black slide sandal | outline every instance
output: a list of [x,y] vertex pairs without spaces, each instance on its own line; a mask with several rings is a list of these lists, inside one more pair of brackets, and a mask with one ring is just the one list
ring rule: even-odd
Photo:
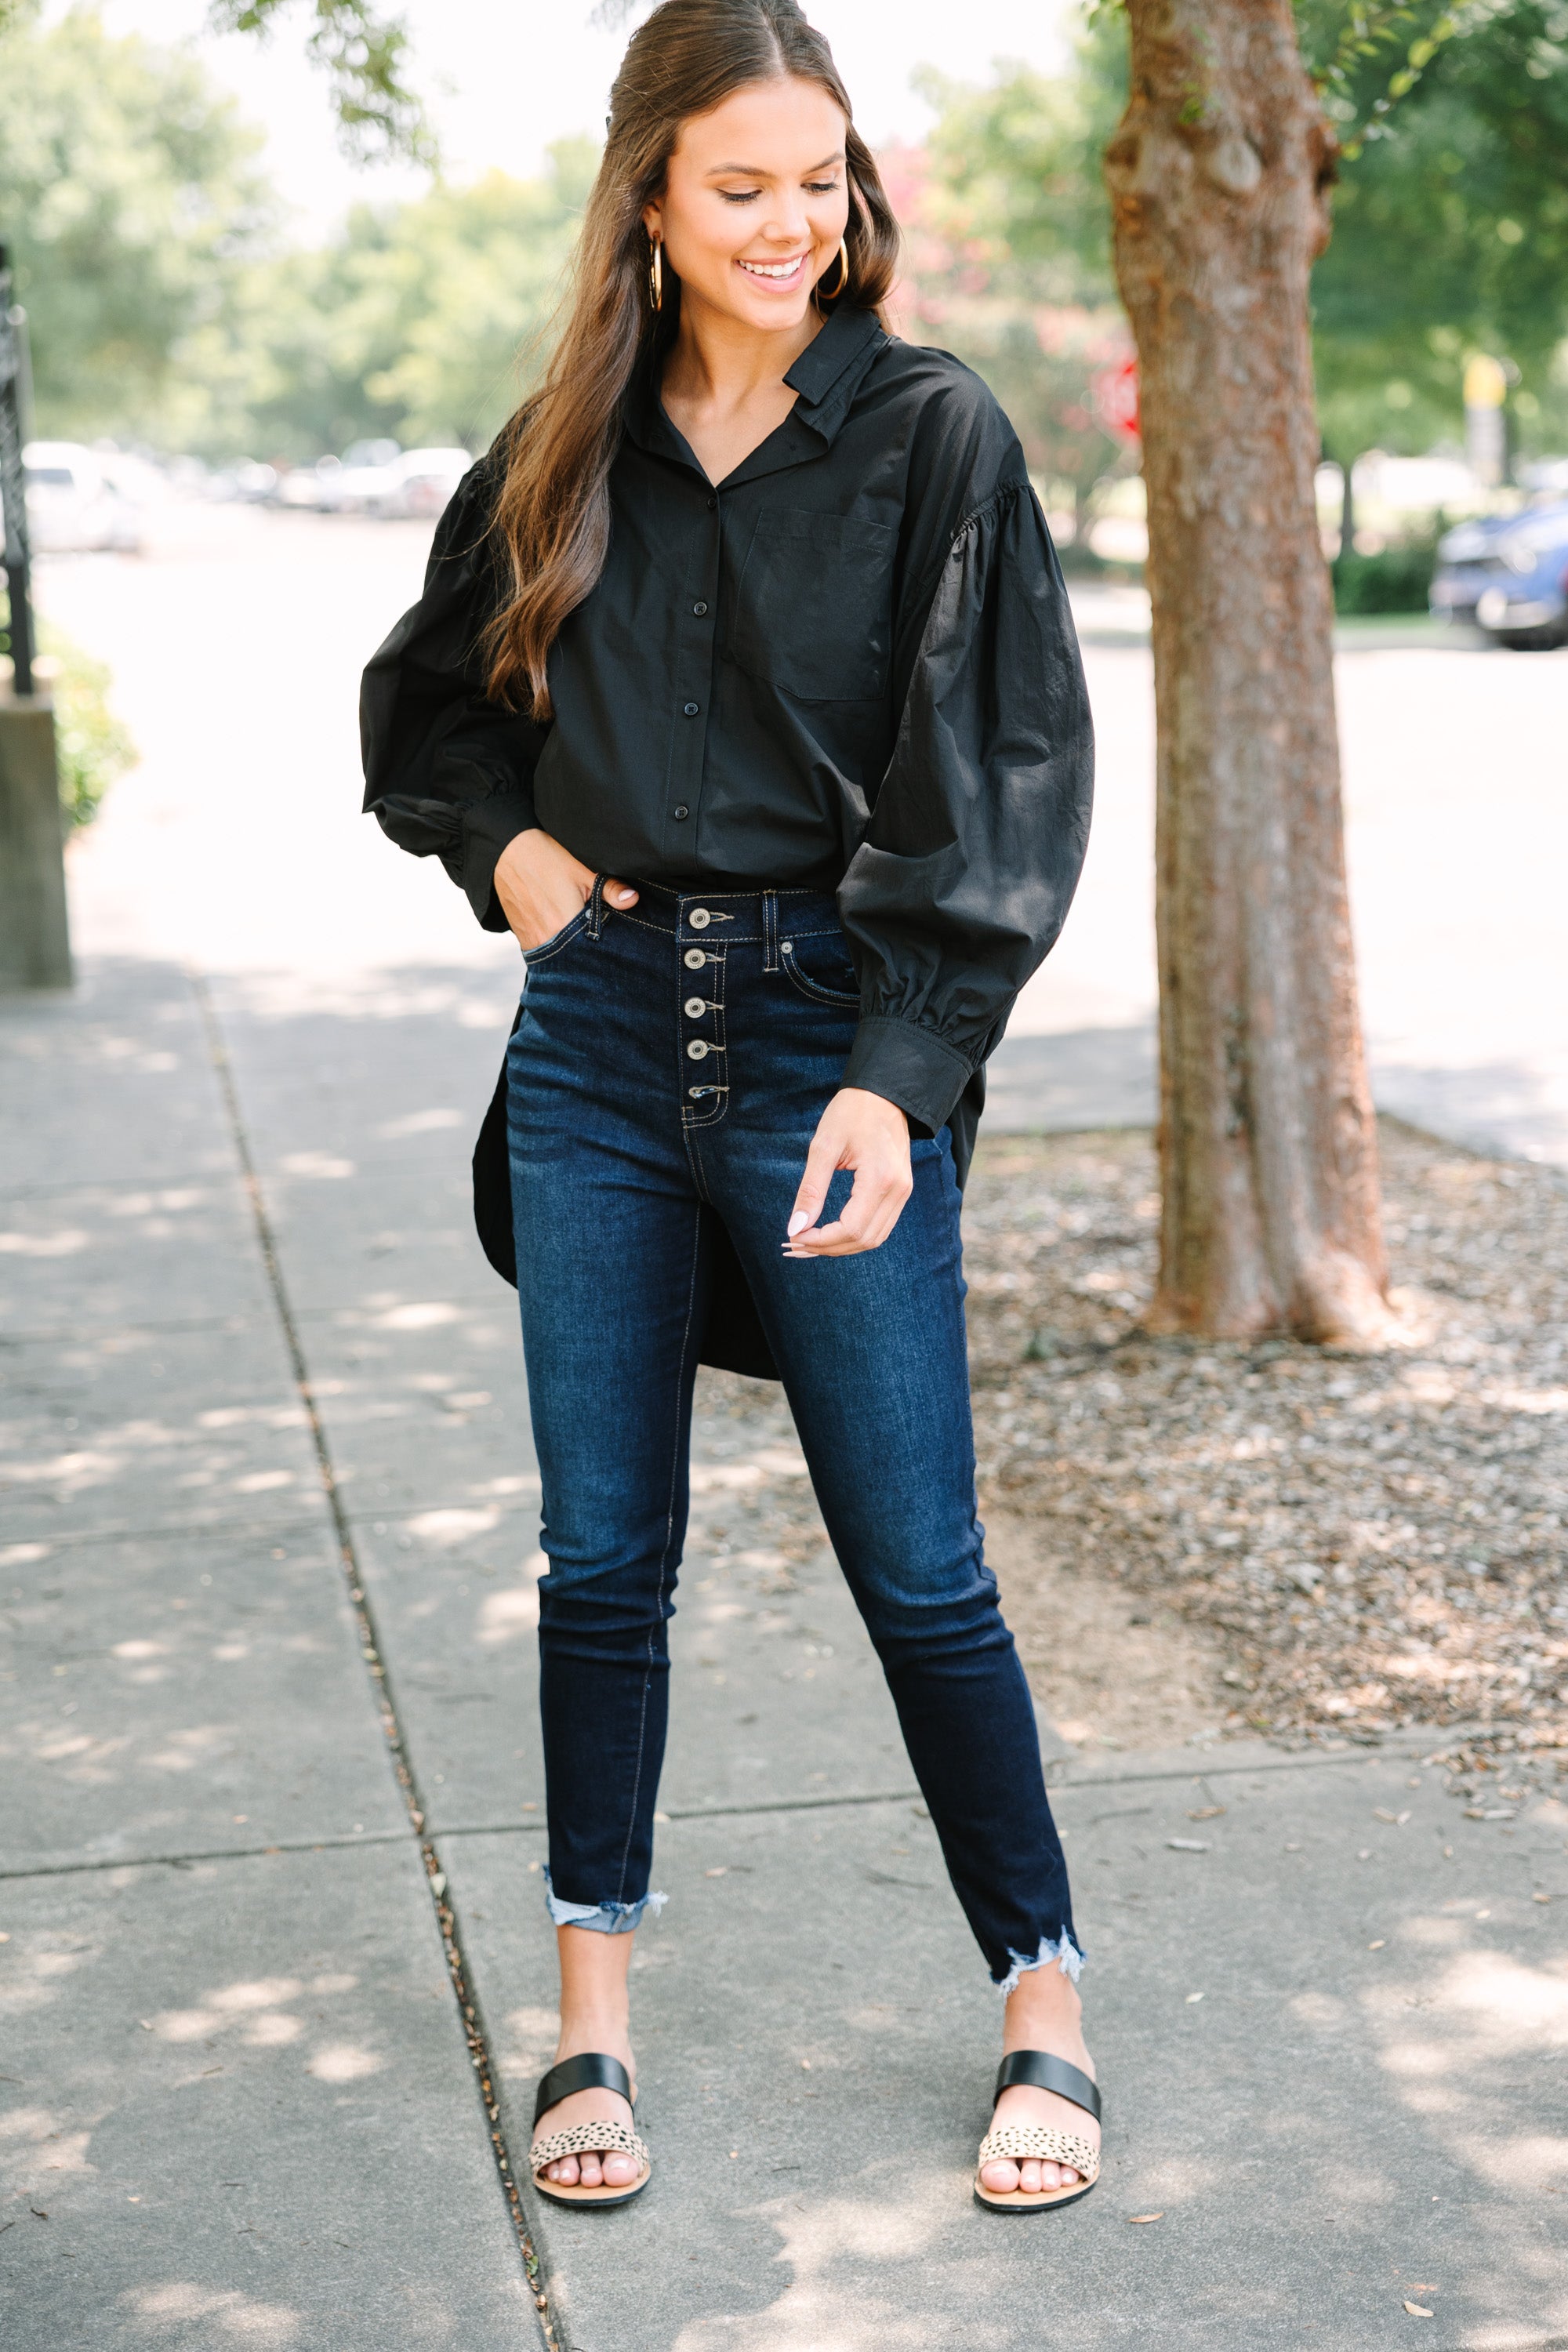
[[[1088,2195],[1099,2178],[1100,2153],[1081,2137],[1047,2126],[1010,2125],[991,2130],[981,2144],[973,2184],[975,2200],[992,2210],[1020,2213],[1060,2210]],[[1093,2079],[1069,2063],[1047,2053],[1017,2050],[1005,2057],[998,2071],[993,2105],[1007,2088],[1025,2084],[1067,2098],[1099,2122],[1102,2112],[1100,2092]],[[1021,2161],[1037,2159],[1072,2167],[1083,2176],[1076,2186],[1047,2190],[999,2192],[986,2188],[980,2179],[980,2168],[995,2160]]]
[[[651,2175],[651,2158],[643,2139],[621,2123],[604,2119],[570,2126],[534,2140],[528,2158],[536,2193],[562,2205],[607,2207],[624,2204],[642,2193]],[[621,2095],[635,2111],[636,2100],[630,2075],[618,2059],[601,2053],[584,2053],[563,2060],[548,2070],[539,2084],[534,2116],[535,2132],[542,2116],[563,2099],[581,2091],[601,2087]],[[631,2184],[568,2185],[540,2178],[542,2168],[572,2155],[580,2158],[588,2152],[622,2153],[634,2157],[641,2170]]]

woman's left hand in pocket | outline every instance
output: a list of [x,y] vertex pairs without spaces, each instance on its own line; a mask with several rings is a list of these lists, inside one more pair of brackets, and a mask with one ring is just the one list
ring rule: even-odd
[[[879,1248],[892,1231],[912,1189],[909,1125],[903,1110],[884,1097],[862,1088],[840,1088],[827,1106],[810,1147],[784,1246],[785,1255],[800,1258],[847,1255]],[[833,1175],[841,1169],[854,1171],[852,1191],[837,1220],[817,1224]]]

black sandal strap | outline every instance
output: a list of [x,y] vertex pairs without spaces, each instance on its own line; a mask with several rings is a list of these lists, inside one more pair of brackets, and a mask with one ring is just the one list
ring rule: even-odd
[[631,2077],[620,2061],[604,2053],[581,2053],[556,2063],[540,2079],[534,2114],[534,2128],[545,2112],[563,2099],[583,2090],[601,2087],[616,2093],[635,2107]]
[[1041,2088],[1068,2099],[1099,2121],[1101,2115],[1101,2102],[1098,2086],[1090,2077],[1072,2064],[1048,2053],[1019,2050],[1005,2057],[998,2071],[994,2103],[1008,2088],[1021,2084]]

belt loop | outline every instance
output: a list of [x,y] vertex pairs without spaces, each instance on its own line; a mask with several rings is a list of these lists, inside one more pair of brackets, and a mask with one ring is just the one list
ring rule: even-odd
[[600,874],[595,876],[587,906],[587,928],[590,936],[595,940],[600,939],[604,919],[604,890],[605,877]]
[[780,970],[778,949],[778,907],[776,890],[763,891],[762,898],[764,953],[763,971],[771,972]]

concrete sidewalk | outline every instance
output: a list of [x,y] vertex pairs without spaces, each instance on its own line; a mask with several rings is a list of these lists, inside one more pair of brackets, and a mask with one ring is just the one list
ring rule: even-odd
[[[470,966],[296,988],[131,961],[91,964],[78,994],[0,1006],[0,1326],[4,1330],[4,1820],[0,1900],[7,2346],[501,2352],[538,2344],[541,2321],[510,2195],[551,2044],[552,1940],[540,1894],[543,1795],[531,1698],[538,1510],[511,1295],[485,1268],[468,1228],[463,1147],[499,1049],[494,978]],[[1256,1744],[1089,1760],[1054,1744],[1052,1773],[1092,1966],[1085,1983],[1110,2118],[1104,2182],[1081,2210],[1015,2230],[968,2200],[997,2026],[995,2002],[944,1877],[874,1664],[826,1547],[777,1391],[705,1375],[657,1872],[669,1909],[640,1940],[633,1982],[654,2188],[625,2212],[587,2217],[521,2201],[561,2352],[837,2352],[1159,2346],[1497,2352],[1568,2345],[1568,2284],[1557,2192],[1568,2192],[1568,1985],[1561,1929],[1568,1810],[1470,1821],[1411,1748],[1291,1757]]]

